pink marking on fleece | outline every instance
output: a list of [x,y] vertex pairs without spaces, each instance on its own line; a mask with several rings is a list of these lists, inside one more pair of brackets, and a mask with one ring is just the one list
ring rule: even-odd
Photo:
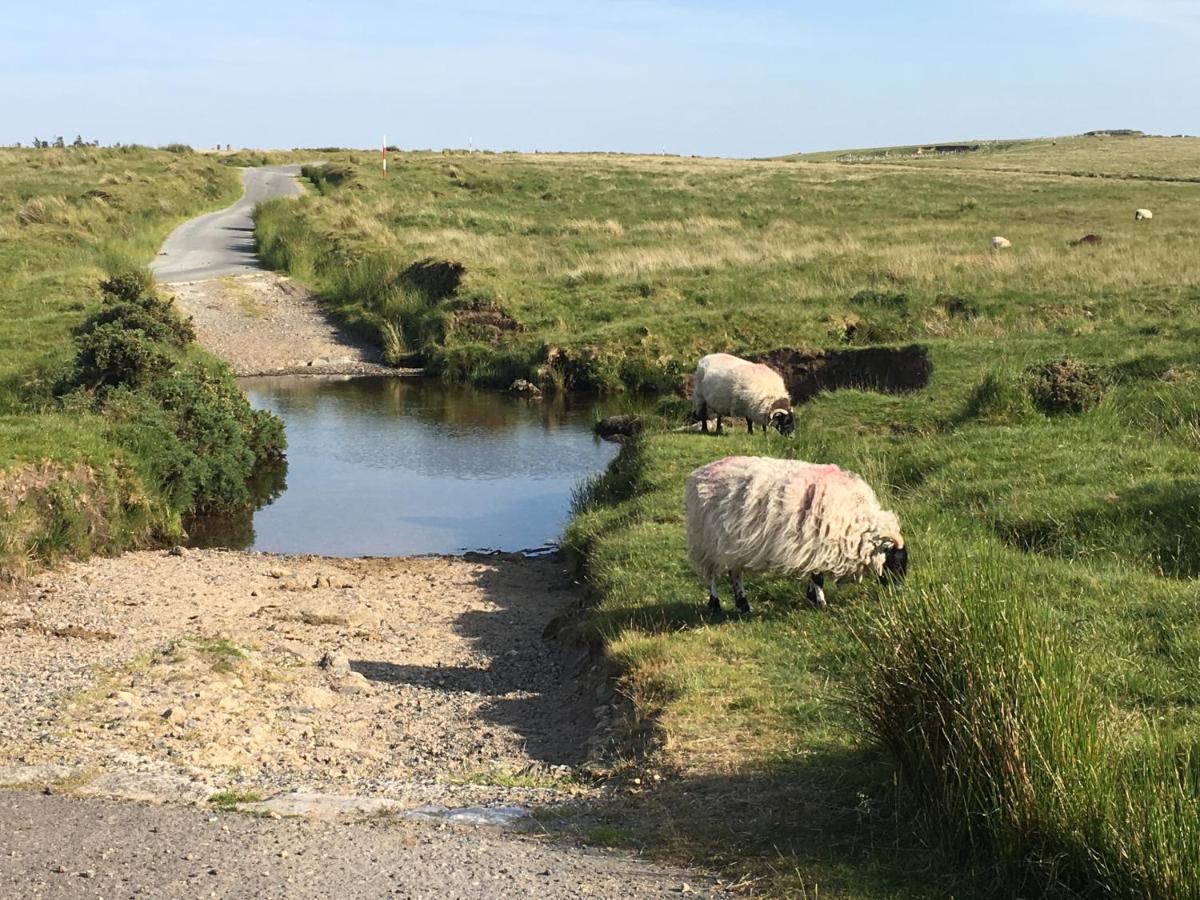
[[748,458],[746,457],[733,456],[720,459],[706,465],[703,469],[706,478],[711,477],[719,477],[727,470],[736,466]]
[[792,482],[796,487],[805,488],[811,485],[815,487],[830,484],[844,484],[852,481],[852,476],[834,464],[824,464],[810,467],[797,472],[792,478]]

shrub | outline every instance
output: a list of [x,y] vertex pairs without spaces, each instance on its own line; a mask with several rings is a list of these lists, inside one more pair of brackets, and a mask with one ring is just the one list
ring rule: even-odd
[[286,445],[282,422],[270,413],[253,410],[226,368],[187,361],[194,334],[190,321],[180,318],[171,301],[143,292],[136,269],[130,277],[109,277],[104,307],[77,330],[74,373],[61,389],[77,389],[63,398],[63,404],[95,409],[107,416],[114,440],[140,460],[167,507],[175,512],[228,511],[246,507],[254,501],[248,483],[258,467],[279,462]]
[[109,303],[82,325],[76,334],[86,335],[98,328],[111,323],[118,324],[127,331],[140,330],[153,341],[164,343],[180,351],[196,338],[190,319],[186,320],[177,314],[171,301],[149,295],[133,301]]
[[1062,360],[1031,367],[1028,371],[1028,390],[1035,405],[1047,415],[1084,412],[1098,405],[1103,397],[1106,385],[1104,377],[1099,370],[1076,359],[1067,358]]
[[120,444],[136,449],[149,468],[151,478],[173,508],[187,513],[236,510],[252,504],[254,498],[249,484],[257,468],[281,459],[285,445],[282,423],[268,412],[252,410],[231,377],[194,365],[159,380],[145,392],[119,388],[105,397],[104,410],[115,424],[112,431]]
[[146,266],[122,266],[109,273],[108,277],[100,282],[101,292],[117,300],[134,301],[155,294],[155,278]]
[[130,330],[118,321],[96,326],[77,337],[76,371],[73,380],[76,385],[93,389],[101,389],[121,386],[133,388],[143,387],[168,373],[176,363],[175,357],[141,330]]
[[190,154],[194,152],[194,149],[189,145],[182,143],[171,143],[161,147],[164,151],[176,154]]

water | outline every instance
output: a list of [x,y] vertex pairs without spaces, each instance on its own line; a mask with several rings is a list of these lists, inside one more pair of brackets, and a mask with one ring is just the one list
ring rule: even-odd
[[373,555],[452,554],[474,549],[514,551],[541,548],[557,541],[567,520],[572,490],[585,478],[604,469],[616,452],[616,445],[594,438],[591,427],[601,412],[591,400],[530,400],[501,393],[451,387],[421,379],[375,378],[333,379],[292,377],[241,379],[252,405],[272,411],[285,421],[288,441],[286,485],[265,481],[263,494],[277,494],[267,506],[237,519],[191,523],[193,544],[279,552],[346,556]]

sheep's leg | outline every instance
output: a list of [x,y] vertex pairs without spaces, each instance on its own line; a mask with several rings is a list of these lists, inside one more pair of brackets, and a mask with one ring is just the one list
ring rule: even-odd
[[740,570],[731,573],[731,577],[736,607],[740,613],[748,613],[750,609],[745,593]]
[[723,435],[723,423],[722,416],[718,414],[716,418],[716,435]]
[[750,435],[754,433],[753,420],[747,417],[747,431]]
[[815,608],[819,609],[823,609],[827,606],[823,588],[823,576],[819,574],[813,574],[811,578],[806,594],[809,603]]
[[717,579],[714,575],[709,582],[709,607],[712,612],[720,612],[720,604],[717,591]]
[[697,411],[695,408],[693,411],[693,415],[698,415],[700,421],[702,433],[708,433],[708,412],[706,404],[702,404]]

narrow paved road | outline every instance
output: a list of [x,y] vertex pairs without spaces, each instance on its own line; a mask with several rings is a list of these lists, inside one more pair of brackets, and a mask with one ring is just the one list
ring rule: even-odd
[[257,203],[277,197],[299,196],[302,190],[294,177],[301,171],[299,165],[280,165],[243,169],[245,192],[242,198],[226,209],[190,220],[177,227],[169,236],[150,267],[161,283],[178,283],[262,271],[255,252],[252,213]]
[[625,898],[710,893],[704,881],[610,852],[558,846],[534,839],[495,834],[484,830],[441,830],[377,823],[333,825],[290,819],[254,819],[240,814],[42,795],[21,791],[4,791],[0,798],[0,896],[11,898],[157,897],[287,898],[334,897],[352,900],[390,896],[413,898]]

